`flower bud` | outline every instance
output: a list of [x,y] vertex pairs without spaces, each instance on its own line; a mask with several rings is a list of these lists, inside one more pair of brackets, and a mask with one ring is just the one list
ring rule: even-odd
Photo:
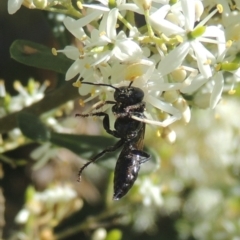
[[186,78],[187,74],[186,70],[181,68],[180,66],[179,68],[175,69],[172,73],[171,71],[171,75],[172,77],[174,82],[183,82]]
[[151,0],[135,0],[135,3],[139,6],[145,10],[149,10],[151,8],[152,2]]
[[32,2],[36,8],[40,9],[44,9],[47,5],[48,1],[46,0],[33,0]]
[[209,107],[210,100],[211,94],[212,93],[205,93],[199,92],[194,96],[193,103],[200,108],[205,109]]
[[180,95],[178,91],[174,90],[172,90],[164,92],[163,97],[164,95],[164,98],[167,102],[172,103],[178,100],[179,96]]
[[168,15],[167,13],[166,20],[167,20],[171,22],[176,25],[181,25],[179,23],[179,19],[177,18],[175,14],[171,13],[169,13]]
[[189,122],[191,118],[191,112],[189,107],[188,104],[185,99],[181,98],[180,98],[175,102],[174,101],[173,106],[177,108],[177,109],[181,111],[182,114],[182,118],[185,123],[189,123]]
[[93,234],[91,239],[94,240],[102,240],[106,239],[107,233],[106,229],[103,228],[99,228],[95,230]]
[[204,9],[203,5],[201,1],[195,1],[195,19],[196,21],[200,21],[200,18],[204,10]]
[[172,144],[173,143],[176,141],[176,135],[175,131],[173,131],[170,127],[166,127],[164,128],[163,129],[161,135],[163,139],[165,139],[167,142]]
[[2,97],[2,98],[6,96],[6,91],[4,82],[1,78],[0,80],[0,97]]

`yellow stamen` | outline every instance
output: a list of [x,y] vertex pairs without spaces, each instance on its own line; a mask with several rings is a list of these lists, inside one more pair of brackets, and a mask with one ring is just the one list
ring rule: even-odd
[[158,129],[156,133],[157,137],[161,137],[161,131],[159,130]]
[[175,36],[179,43],[182,43],[183,42],[183,38],[179,35],[177,35]]
[[78,88],[81,87],[82,84],[81,81],[78,80],[72,84],[73,86]]
[[205,63],[203,64],[206,65],[210,65],[212,61],[210,60],[212,59],[207,59]]
[[234,95],[236,92],[236,90],[234,89],[232,89],[228,91],[229,96],[230,95]]
[[217,64],[215,67],[216,72],[217,71],[220,71],[221,69],[221,64]]
[[55,56],[57,56],[57,52],[56,48],[52,48],[52,54]]
[[101,37],[102,36],[106,35],[106,33],[107,32],[104,31],[100,32],[99,36]]
[[76,1],[78,2],[76,3],[78,8],[81,10],[83,9],[82,3],[80,1]]
[[92,88],[91,92],[91,96],[94,96],[96,92],[95,88]]
[[233,41],[232,40],[228,40],[226,43],[226,47],[228,48],[232,46]]
[[142,64],[137,63],[135,64],[129,65],[126,69],[125,75],[125,79],[129,81],[133,81],[136,80],[136,79],[144,74],[142,66]]
[[84,55],[84,49],[81,47],[78,48],[80,55]]
[[19,90],[19,88],[22,88],[22,85],[20,81],[14,81],[14,82],[13,86],[15,90]]
[[85,105],[85,103],[83,99],[80,99],[79,101],[79,105],[82,107],[86,106]]
[[87,35],[83,35],[80,39],[80,41],[83,41],[87,39]]
[[223,11],[223,6],[221,4],[217,4],[217,9],[219,13],[222,13]]
[[91,65],[87,63],[83,66],[87,69],[90,69],[91,67]]

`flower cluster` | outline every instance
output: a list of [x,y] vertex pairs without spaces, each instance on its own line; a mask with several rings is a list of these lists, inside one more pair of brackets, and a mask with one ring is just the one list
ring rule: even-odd
[[[27,107],[40,100],[44,97],[44,93],[46,89],[49,85],[49,81],[46,81],[42,84],[41,84],[33,79],[29,79],[27,86],[23,86],[20,81],[15,81],[13,84],[14,89],[18,92],[18,95],[12,97],[6,90],[4,80],[0,80],[0,118],[6,117],[9,113],[13,113],[21,110],[25,107]],[[8,140],[3,141],[0,147],[0,153],[13,149],[24,143],[22,135],[23,136],[19,128],[15,128],[8,132]]]
[[[36,236],[49,236],[53,237],[52,228],[64,219],[75,212],[82,208],[83,204],[82,200],[78,198],[77,193],[74,188],[70,185],[59,185],[55,184],[42,192],[38,192],[32,187],[28,187],[26,194],[26,203],[23,209],[20,210],[15,219],[16,222],[20,224],[25,224],[27,223],[29,227],[28,236],[25,236],[24,232],[17,234],[22,235],[22,239],[28,239],[26,238],[36,239]],[[41,237],[44,239],[51,239],[47,238]]]
[[[149,117],[153,119],[152,123],[161,127],[165,127],[177,120],[182,118],[185,122],[189,122],[191,114],[186,99],[191,97],[194,104],[204,108],[209,107],[213,109],[221,98],[224,87],[228,90],[232,90],[239,77],[238,42],[226,41],[227,36],[225,30],[227,21],[229,27],[233,28],[238,23],[229,24],[234,15],[230,15],[231,11],[227,4],[215,6],[209,3],[204,4],[199,0],[190,1],[182,0],[177,2],[169,1],[135,1],[131,3],[124,1],[99,1],[99,4],[84,4],[79,7],[85,16],[78,20],[67,17],[64,21],[65,27],[77,38],[77,46],[68,46],[63,50],[57,52],[64,52],[67,56],[75,61],[66,73],[66,80],[78,76],[76,86],[80,86],[80,79],[97,83],[111,84],[115,86],[127,85],[127,81],[134,81],[133,85],[139,87],[144,90]],[[106,97],[109,91],[105,86],[100,89],[85,85],[78,88],[81,94],[93,93],[88,100],[100,95]],[[140,14],[147,24],[141,28],[137,28],[137,22],[131,19],[134,13]],[[224,79],[225,72],[230,72],[228,79]]]
[[[223,94],[239,93],[237,85],[240,78],[239,66],[240,12],[240,1],[224,0],[131,0],[100,0],[90,4],[82,4],[78,1],[78,13],[81,18],[71,13],[64,21],[64,25],[76,39],[72,46],[67,46],[62,50],[53,50],[54,54],[64,53],[67,57],[73,60],[73,64],[66,73],[66,80],[77,79],[74,86],[79,88],[79,94],[88,96],[81,104],[98,97],[103,101],[113,99],[112,88],[101,86],[85,85],[84,82],[110,84],[116,87],[129,85],[130,82],[144,91],[147,110],[146,116],[154,124],[160,127],[158,134],[173,143],[177,135],[168,126],[181,118],[186,124],[193,115],[187,131],[177,124],[179,143],[171,146],[160,140],[150,139],[149,146],[156,149],[162,158],[161,169],[153,174],[153,178],[139,178],[136,184],[139,194],[120,202],[116,206],[117,212],[124,212],[124,227],[129,218],[134,222],[130,225],[139,233],[146,231],[154,235],[154,231],[162,231],[155,222],[156,218],[166,220],[171,219],[181,239],[239,239],[240,190],[239,185],[240,170],[239,127],[240,120],[238,115],[239,101],[237,97],[227,101],[221,101]],[[43,227],[52,228],[71,213],[81,208],[81,202],[76,200],[77,196],[70,186],[55,186],[41,193],[33,191],[25,206],[15,220],[19,223],[34,223],[40,219],[41,228],[36,224],[37,231]],[[4,116],[9,112],[18,110],[43,97],[45,86],[33,85],[34,95],[17,82],[14,86],[20,94],[10,100],[5,91],[4,84],[0,80],[0,95],[4,100],[4,107],[0,107],[0,116]],[[9,0],[9,12],[14,13],[22,4],[30,8],[37,8],[36,2],[49,11],[49,6],[71,2],[71,0],[56,1],[52,0]],[[32,152],[31,157],[36,160],[35,169],[41,167],[48,159],[56,154],[57,149],[48,143]],[[93,238],[106,238],[107,230],[97,223],[103,217],[99,215],[95,220],[94,226],[100,226],[93,234]],[[77,224],[81,230],[92,231],[93,222],[91,217],[89,225],[83,219],[83,225]],[[104,215],[115,209],[106,204]],[[210,110],[203,110],[190,109],[189,105]],[[6,143],[0,152],[11,148]],[[137,207],[141,197],[143,207]],[[55,129],[57,124],[50,119]]]
[[[190,122],[191,113],[187,100],[191,99],[193,104],[203,108],[211,107],[213,110],[221,98],[223,90],[227,90],[233,93],[235,83],[239,81],[239,65],[238,42],[239,37],[236,33],[238,26],[237,15],[239,18],[238,8],[226,0],[221,0],[217,6],[213,1],[187,0],[173,1],[167,0],[157,1],[141,1],[137,0],[130,2],[123,0],[109,1],[99,0],[97,4],[85,4],[77,3],[82,15],[81,19],[65,18],[64,24],[77,40],[75,46],[67,46],[62,50],[53,50],[54,54],[61,52],[74,61],[66,74],[66,81],[78,75],[76,85],[81,95],[92,94],[85,102],[90,100],[97,96],[112,98],[111,90],[106,87],[82,86],[80,80],[98,83],[111,84],[117,87],[130,84],[125,81],[134,81],[133,86],[139,87],[144,90],[148,113],[148,118],[152,119],[152,123],[161,127],[165,127],[182,118],[185,123]],[[139,21],[134,18],[136,14],[142,18],[143,26],[139,27]]]

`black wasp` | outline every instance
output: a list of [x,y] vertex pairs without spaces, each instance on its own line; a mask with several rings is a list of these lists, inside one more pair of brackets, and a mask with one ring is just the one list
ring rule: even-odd
[[[115,130],[110,129],[109,115],[104,112],[94,112],[87,114],[76,114],[76,116],[85,117],[94,116],[103,117],[103,126],[106,131],[113,136],[120,139],[115,145],[107,148],[90,159],[79,171],[79,180],[84,169],[90,164],[94,162],[106,153],[114,151],[121,147],[123,147],[116,164],[114,176],[114,192],[113,199],[118,200],[124,196],[130,189],[136,180],[140,169],[140,165],[150,159],[150,155],[143,151],[143,143],[145,131],[144,114],[145,106],[145,102],[143,102],[144,92],[139,88],[131,86],[132,82],[128,86],[124,86],[117,88],[111,85],[105,84],[96,84],[88,82],[82,82],[85,84],[104,86],[115,88],[114,97],[115,101],[106,101],[96,108],[97,109],[106,104],[113,104],[112,111],[116,118],[114,126]],[[133,117],[137,119],[136,121]]]

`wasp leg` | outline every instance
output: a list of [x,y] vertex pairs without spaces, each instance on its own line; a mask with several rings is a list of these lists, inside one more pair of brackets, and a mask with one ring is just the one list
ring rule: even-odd
[[95,113],[81,114],[77,114],[74,116],[87,117],[93,116],[97,116],[99,117],[104,116],[103,122],[103,126],[107,133],[108,133],[113,136],[117,138],[121,138],[120,137],[117,131],[113,130],[110,129],[110,123],[108,114],[104,112],[97,112]]
[[171,124],[181,118],[173,116],[169,118],[168,118],[161,122],[159,121],[149,119],[140,117],[136,115],[132,114],[131,113],[131,118],[138,121],[148,124],[156,125],[158,126],[165,127]]
[[[133,115],[138,113],[143,114],[143,113],[145,109],[145,102],[141,102],[139,103],[125,107],[123,112],[113,112],[116,117],[120,117],[122,118],[127,117],[131,117]],[[133,110],[137,110],[136,112]]]
[[100,109],[102,107],[107,104],[116,104],[116,102],[114,101],[102,101],[100,102],[99,102],[95,105],[93,107],[91,111]]
[[145,102],[141,102],[136,104],[128,106],[124,109],[126,112],[132,111],[131,110],[137,109],[141,108],[140,109],[142,108],[144,111],[145,107]]
[[107,148],[90,159],[90,161],[83,165],[84,166],[80,168],[78,175],[78,180],[80,183],[81,179],[81,175],[83,171],[86,167],[92,163],[93,163],[102,156],[106,153],[111,152],[113,152],[119,148],[124,144],[124,140],[122,139],[120,139],[116,144]]
[[131,150],[131,154],[135,157],[137,158],[139,163],[142,164],[148,161],[149,161],[151,156],[147,153],[143,151],[135,149],[133,150]]

